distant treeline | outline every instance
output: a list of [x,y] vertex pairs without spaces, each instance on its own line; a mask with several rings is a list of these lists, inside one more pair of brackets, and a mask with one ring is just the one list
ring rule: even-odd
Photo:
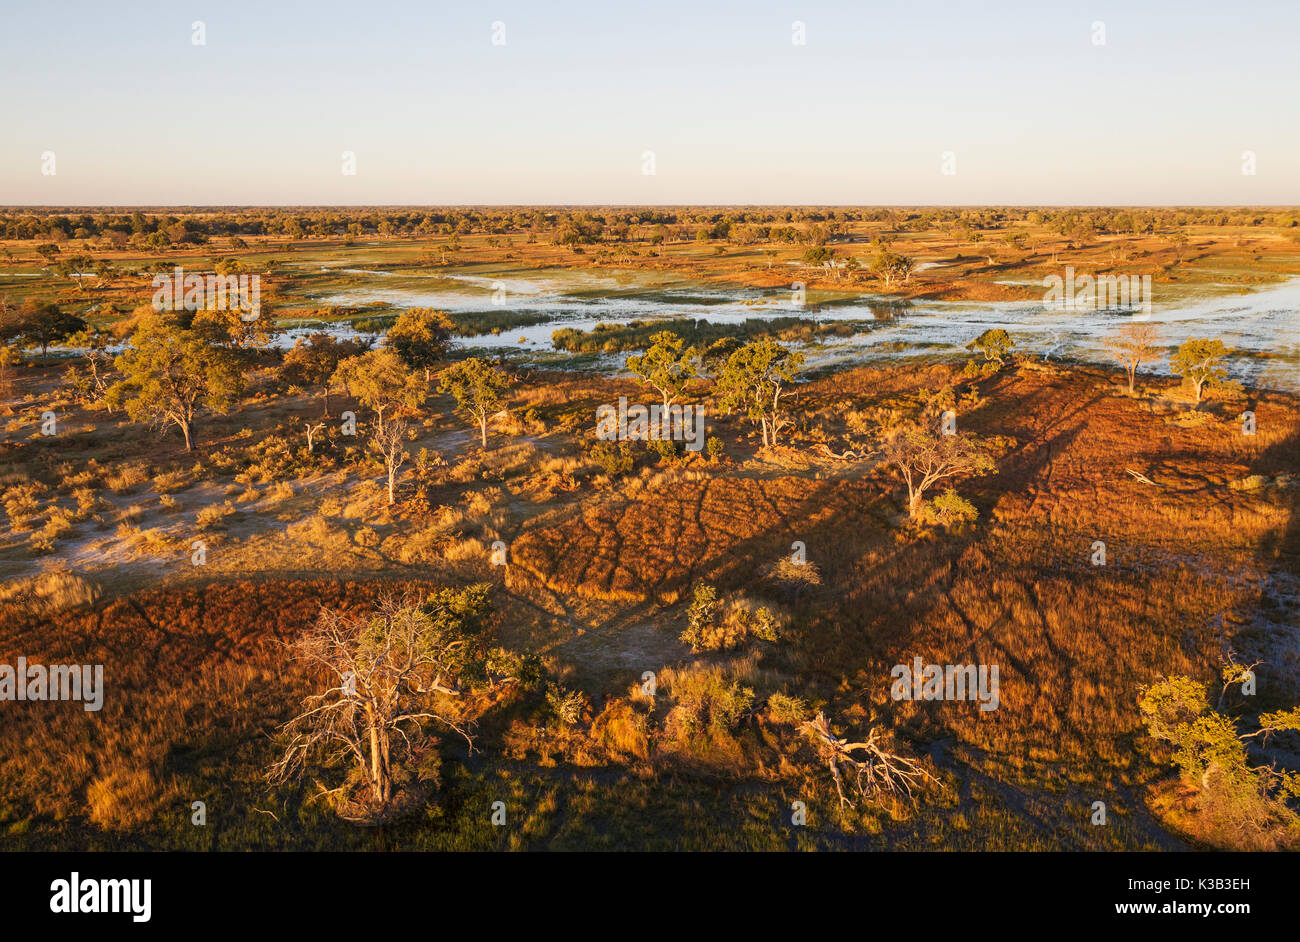
[[621,324],[598,324],[588,332],[568,327],[552,332],[552,343],[556,349],[574,353],[617,353],[640,349],[650,346],[652,336],[662,331],[672,332],[702,352],[707,352],[720,342],[733,340],[744,341],[764,337],[790,342],[809,342],[830,337],[850,337],[870,328],[870,322],[859,320],[833,320],[821,321],[792,316],[769,318],[749,318],[741,322],[726,323],[684,318],[633,321]]
[[37,209],[0,213],[0,238],[58,243],[74,239],[99,239],[108,247],[203,244],[214,238],[231,239],[282,237],[293,239],[400,238],[481,234],[533,236],[546,233],[553,242],[567,245],[640,241],[724,240],[744,244],[760,241],[797,242],[817,245],[848,236],[855,224],[874,223],[889,232],[948,230],[970,232],[1005,230],[1018,225],[1042,226],[1065,235],[1095,233],[1151,233],[1187,225],[1240,226],[1288,228],[1300,226],[1300,210],[1289,208],[1095,208],[917,208],[695,208],[665,207],[586,209],[508,207],[504,208],[391,208],[357,209],[319,208],[176,209],[169,211],[81,211]]
[[[554,315],[546,313],[510,311],[495,311],[491,312],[444,312],[445,316],[452,322],[456,336],[475,336],[498,333],[503,330],[536,325],[546,323],[554,319]],[[376,333],[388,330],[398,317],[399,310],[353,320],[352,326],[359,331]],[[327,318],[327,312],[322,312],[322,318]]]

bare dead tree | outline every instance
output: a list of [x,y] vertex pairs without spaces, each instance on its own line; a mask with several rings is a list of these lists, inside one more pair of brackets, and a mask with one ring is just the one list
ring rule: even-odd
[[863,798],[869,799],[882,793],[915,800],[914,790],[929,784],[942,787],[937,778],[926,769],[919,760],[904,756],[887,748],[887,736],[876,727],[871,728],[866,741],[850,742],[835,735],[823,711],[819,711],[815,718],[802,724],[800,729],[808,735],[831,770],[841,803],[854,807],[854,802],[845,792],[845,780],[851,774],[850,790]]
[[309,453],[314,453],[314,441],[315,435],[322,431],[325,426],[325,422],[312,423],[308,420],[304,420],[303,426],[307,441],[307,445]]
[[1154,359],[1157,348],[1159,335],[1155,326],[1147,323],[1134,323],[1121,329],[1103,343],[1107,352],[1123,366],[1127,374],[1129,395],[1135,395],[1135,374],[1141,363]]
[[1145,475],[1138,472],[1132,469],[1126,469],[1126,473],[1130,475],[1137,481],[1144,484],[1158,487],[1162,486]]
[[473,659],[475,620],[487,610],[486,586],[457,591],[445,590],[423,605],[412,598],[384,597],[376,610],[358,617],[323,608],[315,624],[294,645],[296,657],[318,668],[325,675],[328,688],[305,699],[303,711],[282,727],[287,740],[285,752],[267,773],[269,783],[280,784],[300,778],[310,757],[318,757],[326,764],[342,762],[356,765],[368,793],[358,801],[367,816],[380,816],[394,800],[394,769],[422,745],[426,725],[437,724],[462,736],[473,754],[471,728],[438,706],[461,695],[457,678]]
[[860,447],[857,451],[851,449],[847,449],[838,454],[832,450],[828,444],[824,443],[819,443],[817,450],[824,456],[837,460],[859,460],[867,457],[872,453],[868,450]]
[[410,455],[404,447],[409,438],[409,425],[403,420],[393,420],[385,424],[378,425],[370,441],[371,446],[380,456],[384,463],[387,475],[388,497],[388,504],[392,505],[395,500],[395,485],[398,472]]

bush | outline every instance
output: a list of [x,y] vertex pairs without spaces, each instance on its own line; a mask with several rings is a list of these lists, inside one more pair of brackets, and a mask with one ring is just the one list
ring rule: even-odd
[[634,465],[634,458],[630,446],[625,442],[617,442],[599,441],[589,450],[589,458],[594,461],[603,473],[612,478],[631,470]]
[[603,746],[616,755],[626,757],[647,758],[649,754],[649,723],[647,715],[639,710],[629,701],[620,699],[610,703],[594,721],[592,727],[592,736]]
[[552,682],[548,687],[546,698],[548,708],[551,713],[560,724],[568,726],[574,725],[579,721],[586,706],[586,696],[580,691],[573,691]]
[[661,462],[670,462],[677,457],[677,450],[676,443],[670,440],[664,439],[653,439],[646,442],[647,450],[654,454],[656,454]]
[[693,652],[726,650],[737,647],[750,638],[767,641],[776,641],[780,631],[789,619],[767,606],[756,603],[740,594],[719,602],[716,588],[703,583],[695,588],[692,602],[687,613],[688,625],[681,635],[681,640],[689,645]]
[[975,521],[978,517],[978,512],[974,505],[956,493],[954,489],[949,488],[925,504],[924,513],[924,521],[951,528],[960,528]]
[[774,722],[793,725],[799,724],[808,719],[810,711],[807,703],[802,699],[777,692],[769,696],[767,705],[769,716]]
[[227,518],[235,513],[235,510],[228,501],[225,505],[214,505],[201,509],[196,515],[196,524],[200,530],[208,530],[223,526]]
[[721,668],[716,667],[665,674],[671,681],[670,689],[675,705],[666,722],[666,730],[671,737],[681,739],[704,733],[715,735],[727,734],[753,706],[755,692]]
[[139,827],[152,817],[154,807],[158,799],[158,786],[151,773],[146,769],[133,768],[112,770],[93,781],[88,788],[87,795],[90,820],[105,830],[127,830]]

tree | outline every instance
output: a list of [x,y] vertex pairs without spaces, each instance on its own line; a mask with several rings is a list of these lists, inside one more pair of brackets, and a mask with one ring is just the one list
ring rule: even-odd
[[983,332],[977,338],[967,345],[967,349],[980,351],[986,362],[995,362],[1000,369],[1004,364],[1004,359],[1015,345],[1014,341],[1005,329],[993,328]]
[[19,352],[14,348],[0,344],[0,394],[11,395],[11,387],[9,373],[11,366],[19,362]]
[[769,337],[749,342],[729,356],[717,380],[723,408],[729,412],[743,408],[748,417],[761,425],[764,446],[777,443],[779,430],[790,421],[781,412],[780,400],[786,384],[792,381],[804,361],[804,354],[790,350]]
[[423,398],[423,389],[418,377],[411,373],[393,350],[381,348],[341,360],[334,374],[332,382],[345,388],[347,392],[377,412],[379,427],[383,425],[385,409],[414,408]]
[[33,298],[27,300],[23,305],[20,316],[21,324],[21,339],[27,346],[40,346],[42,358],[46,357],[48,345],[58,343],[86,328],[86,322],[75,315],[65,312],[54,303],[42,302]]
[[919,760],[907,756],[893,746],[892,737],[879,727],[872,727],[864,741],[852,742],[835,734],[824,711],[819,711],[815,718],[800,725],[800,729],[812,742],[831,772],[842,805],[855,806],[852,798],[845,794],[845,772],[853,772],[849,790],[864,798],[871,799],[882,795],[915,798],[914,790],[927,786],[941,787],[939,781]]
[[243,389],[244,379],[239,361],[226,349],[212,346],[202,334],[180,327],[172,321],[160,318],[139,328],[133,336],[130,347],[116,358],[115,366],[125,377],[109,390],[108,403],[123,405],[132,420],[176,425],[183,435],[187,452],[192,449],[196,416],[204,410],[223,414],[234,405]]
[[[288,741],[283,756],[269,769],[268,778],[273,785],[301,778],[308,760],[319,755],[329,766],[341,761],[353,765],[359,776],[362,795],[346,795],[339,805],[346,815],[374,821],[395,810],[396,789],[422,771],[421,760],[426,757],[426,729],[432,722],[462,735],[473,753],[473,740],[467,727],[446,709],[448,699],[461,697],[463,683],[485,676],[486,652],[483,623],[490,610],[487,585],[480,584],[461,589],[443,589],[425,599],[384,597],[375,611],[355,617],[323,608],[315,624],[294,646],[297,657],[323,672],[330,686],[306,699],[303,711],[282,728]],[[333,792],[347,792],[351,787],[345,783]]]
[[670,331],[661,331],[649,337],[651,345],[644,354],[629,357],[626,362],[626,368],[643,381],[657,390],[661,396],[665,407],[671,405],[684,391],[689,381],[696,376],[701,360],[700,355],[694,347],[683,349],[685,341]]
[[401,467],[410,456],[403,446],[410,438],[410,426],[400,419],[384,425],[378,425],[370,441],[371,446],[379,455],[384,463],[387,475],[388,501],[390,507],[395,501],[395,485],[397,474]]
[[207,332],[211,342],[233,347],[252,348],[266,345],[277,333],[273,318],[258,316],[246,320],[238,306],[209,307],[193,312],[190,321],[191,327]]
[[329,334],[321,332],[312,334],[305,339],[299,338],[285,356],[280,372],[281,381],[289,385],[320,389],[323,393],[325,417],[329,417],[329,396],[339,364],[343,359],[358,356],[366,351],[367,345],[363,341],[351,339],[339,340]]
[[487,448],[487,418],[500,408],[503,394],[509,385],[509,378],[504,371],[481,358],[474,357],[459,362],[441,372],[439,389],[451,393],[457,401],[459,409],[471,417],[480,430],[482,446]]
[[[108,371],[114,359],[107,349],[114,341],[113,333],[90,326],[68,338],[69,345],[81,349],[82,368],[70,366],[64,376],[81,400],[94,403],[105,399],[109,390]],[[109,408],[111,413],[112,407],[111,402]]]
[[1159,336],[1156,328],[1153,324],[1135,323],[1123,328],[1104,341],[1105,348],[1126,370],[1128,381],[1128,392],[1130,396],[1135,395],[1135,377],[1137,369],[1141,364],[1154,358]]
[[1230,352],[1220,339],[1189,338],[1181,344],[1171,360],[1171,369],[1175,374],[1183,376],[1194,388],[1196,405],[1201,403],[1204,386],[1213,388],[1223,385],[1228,371],[1221,361]]
[[[1199,791],[1196,812],[1200,824],[1215,842],[1240,850],[1272,850],[1300,846],[1300,818],[1292,806],[1300,796],[1300,774],[1279,768],[1274,764],[1251,765],[1249,748],[1261,752],[1270,735],[1300,732],[1300,707],[1264,714],[1246,721],[1256,729],[1241,733],[1236,718],[1211,705],[1206,685],[1185,676],[1176,675],[1140,689],[1139,711],[1151,737],[1172,744],[1172,760]],[[1243,668],[1231,663],[1223,669],[1224,688],[1243,682]]]
[[70,258],[66,258],[55,265],[55,273],[69,280],[80,294],[86,291],[85,278],[94,267],[94,258],[87,254],[80,254]]
[[906,426],[893,432],[886,441],[884,451],[885,462],[896,467],[902,474],[908,489],[908,511],[911,518],[916,519],[922,517],[924,493],[939,481],[963,475],[981,476],[994,470],[995,464],[984,445],[967,435],[957,434],[949,435],[914,426]]
[[875,257],[871,265],[871,269],[883,283],[886,289],[890,288],[898,280],[905,282],[909,280],[915,264],[911,258],[891,252],[883,246]]
[[411,308],[401,313],[388,332],[385,343],[396,351],[406,365],[414,370],[422,370],[427,384],[432,367],[446,358],[454,325],[445,312],[424,308]]
[[0,344],[7,344],[20,338],[24,332],[25,326],[24,316],[20,308],[14,306],[7,297],[0,295]]

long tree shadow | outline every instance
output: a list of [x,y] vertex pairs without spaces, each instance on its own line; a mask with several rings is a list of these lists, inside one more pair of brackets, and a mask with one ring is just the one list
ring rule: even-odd
[[1300,477],[1300,425],[1295,425],[1287,436],[1263,449],[1250,466],[1250,473],[1267,478],[1282,474],[1293,475],[1293,483],[1285,490],[1274,484],[1270,490],[1288,504],[1284,522],[1260,542],[1256,555],[1263,577],[1258,595],[1239,614],[1248,627],[1240,633],[1237,643],[1244,649],[1236,652],[1241,660],[1262,661],[1257,669],[1259,710],[1277,710],[1295,705],[1300,698],[1300,515],[1296,507],[1298,499],[1294,481]]

